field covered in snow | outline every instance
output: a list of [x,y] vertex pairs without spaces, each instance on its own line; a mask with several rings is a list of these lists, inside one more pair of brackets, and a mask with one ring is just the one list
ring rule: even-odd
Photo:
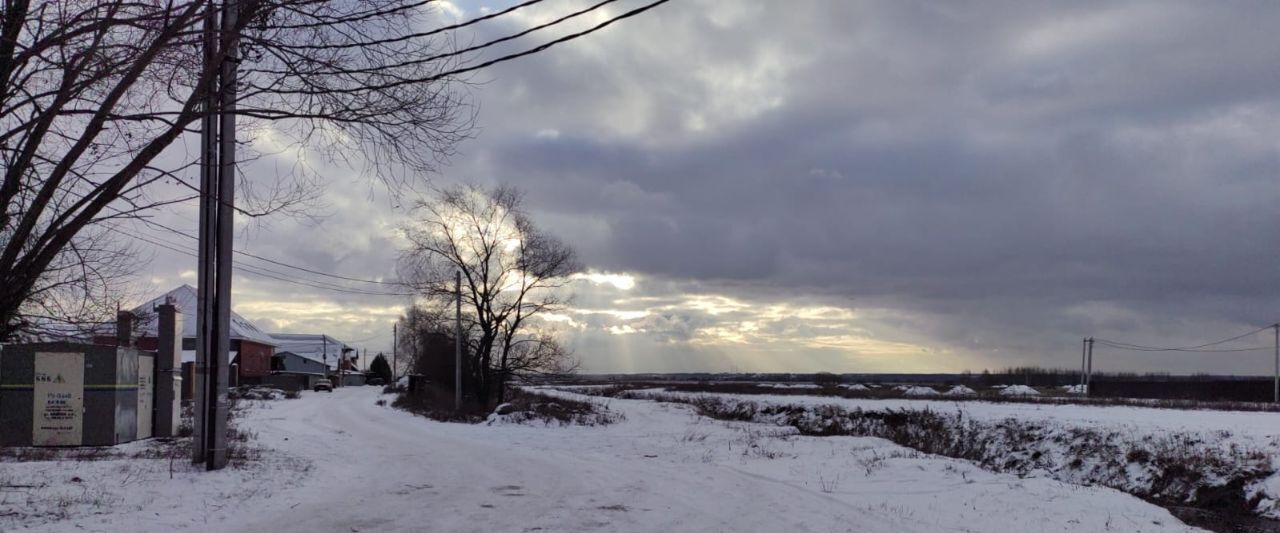
[[[688,403],[707,415],[730,420],[749,420],[794,428],[809,435],[864,435],[884,437],[911,448],[971,460],[991,470],[1027,476],[1041,475],[1081,485],[1103,485],[1151,498],[1173,506],[1209,510],[1222,516],[1243,515],[1280,518],[1280,412],[1195,411],[1145,407],[970,401],[907,398],[881,399],[798,395],[742,394],[672,391],[659,388],[624,391],[618,396]],[[900,393],[910,396],[916,387],[904,387]]]
[[831,405],[869,410],[904,409],[927,409],[940,412],[962,412],[973,418],[989,421],[1011,419],[1054,422],[1075,426],[1112,429],[1138,435],[1178,432],[1201,434],[1208,440],[1227,446],[1233,445],[1263,449],[1280,454],[1280,413],[1203,410],[1186,410],[1129,406],[1101,406],[1064,403],[1017,403],[970,401],[957,402],[946,399],[893,399],[847,398],[826,396],[753,394],[749,395],[706,393],[667,392],[688,397],[704,395],[773,404],[800,405]]
[[[1066,484],[1044,475],[1019,476],[989,472],[969,461],[923,454],[877,437],[801,437],[794,429],[770,424],[713,420],[696,414],[692,406],[635,399],[597,399],[620,419],[610,426],[550,426],[509,423],[497,416],[485,425],[437,423],[376,403],[383,396],[373,387],[352,387],[325,394],[305,393],[301,399],[264,402],[244,414],[240,425],[254,434],[262,455],[239,468],[208,474],[178,464],[171,480],[168,459],[138,457],[91,461],[0,462],[0,483],[30,487],[0,494],[0,531],[168,531],[172,530],[304,532],[325,531],[763,531],[954,532],[1095,531],[1154,532],[1194,531],[1164,509],[1113,489]],[[94,498],[76,499],[78,492],[95,494]]]

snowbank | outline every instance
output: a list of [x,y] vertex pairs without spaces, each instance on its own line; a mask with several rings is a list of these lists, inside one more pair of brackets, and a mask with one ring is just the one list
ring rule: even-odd
[[1033,396],[1041,394],[1037,390],[1025,385],[1012,385],[1004,388],[999,393],[1004,396]]
[[902,389],[903,394],[907,396],[936,396],[940,393],[931,387],[920,386],[913,386]]
[[245,389],[233,389],[233,394],[241,399],[252,400],[282,400],[288,397],[283,390],[267,387],[253,387]]
[[973,389],[963,385],[956,385],[949,390],[944,393],[945,395],[952,396],[969,396],[976,395],[976,391]]
[[871,389],[863,384],[854,384],[842,384],[838,387],[848,390],[853,391],[867,391]]

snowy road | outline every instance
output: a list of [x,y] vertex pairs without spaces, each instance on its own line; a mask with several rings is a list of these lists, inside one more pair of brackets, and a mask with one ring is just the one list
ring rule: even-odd
[[963,461],[923,456],[876,438],[813,438],[788,435],[771,426],[716,422],[693,415],[683,406],[636,400],[612,400],[609,408],[626,414],[626,421],[609,427],[553,427],[441,424],[375,404],[380,391],[370,386],[270,403],[247,414],[243,426],[257,432],[259,444],[275,450],[269,472],[218,472],[208,484],[196,484],[203,474],[192,472],[172,480],[143,468],[130,486],[147,487],[96,514],[34,525],[36,531],[164,531],[187,528],[209,531],[317,532],[400,531],[520,532],[529,531],[809,531],[813,532],[1038,531],[1191,531],[1163,510],[1114,490],[1071,486],[1041,478],[1024,479],[985,472]]

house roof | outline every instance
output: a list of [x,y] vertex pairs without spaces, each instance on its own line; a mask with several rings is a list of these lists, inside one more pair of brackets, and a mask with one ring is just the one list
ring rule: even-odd
[[[197,290],[190,285],[184,284],[132,310],[137,315],[141,318],[137,329],[141,336],[157,336],[157,325],[155,308],[167,302],[174,303],[182,315],[182,336],[187,339],[196,337]],[[276,346],[276,340],[260,328],[240,315],[232,311],[230,316],[231,320],[230,337],[234,339],[246,340],[270,346]]]

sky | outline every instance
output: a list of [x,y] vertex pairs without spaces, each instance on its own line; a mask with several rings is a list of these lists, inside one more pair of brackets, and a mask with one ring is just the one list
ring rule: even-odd
[[[523,189],[534,221],[575,248],[587,271],[573,283],[574,304],[549,317],[589,372],[949,372],[1021,365],[1079,368],[1081,338],[1090,336],[1152,346],[1196,346],[1280,322],[1280,180],[1280,38],[1280,4],[1269,2],[951,2],[880,1],[739,2],[677,0],[586,38],[476,73],[468,90],[477,113],[475,134],[423,186],[507,183]],[[255,254],[355,278],[394,280],[400,225],[410,216],[407,197],[395,198],[357,169],[315,161],[325,186],[315,212],[241,223],[238,246]],[[243,274],[235,279],[234,308],[269,331],[324,332],[375,352],[390,350],[391,325],[407,303],[404,297],[348,295]],[[1094,370],[1270,373],[1270,351],[1215,353],[1122,352],[1098,347]],[[195,280],[192,258],[155,249],[143,274],[145,289],[159,292]],[[464,35],[478,41],[546,21],[586,2],[550,0]],[[510,4],[463,1],[437,4],[441,22],[467,19]],[[248,163],[249,175],[292,164],[286,152]],[[1223,346],[1235,348],[1270,347],[1274,340],[1267,330]],[[606,11],[614,15],[641,3],[621,0]]]

